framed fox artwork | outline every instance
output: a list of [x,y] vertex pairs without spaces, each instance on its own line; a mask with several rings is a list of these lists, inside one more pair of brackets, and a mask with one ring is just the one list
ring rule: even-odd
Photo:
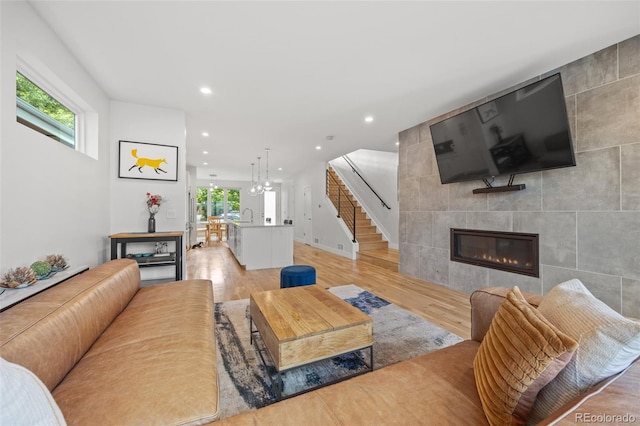
[[177,181],[178,161],[178,147],[174,146],[119,140],[119,178],[173,181]]

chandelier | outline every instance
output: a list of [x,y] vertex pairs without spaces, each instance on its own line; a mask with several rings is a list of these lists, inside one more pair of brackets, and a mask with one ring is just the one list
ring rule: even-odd
[[252,169],[251,185],[248,191],[250,195],[255,196],[262,194],[266,191],[271,191],[273,188],[272,184],[269,179],[269,154],[270,148],[265,148],[266,154],[266,177],[264,181],[261,180],[261,158],[263,157],[257,156],[258,164],[258,171],[257,180],[254,180],[254,167],[255,163],[251,163]]

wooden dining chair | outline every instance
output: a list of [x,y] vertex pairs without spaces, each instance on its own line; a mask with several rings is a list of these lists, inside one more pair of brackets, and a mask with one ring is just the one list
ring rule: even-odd
[[217,242],[221,242],[222,238],[222,231],[221,227],[222,223],[222,219],[218,216],[209,216],[207,226],[207,233],[206,242],[208,246],[211,237],[214,233],[217,238]]

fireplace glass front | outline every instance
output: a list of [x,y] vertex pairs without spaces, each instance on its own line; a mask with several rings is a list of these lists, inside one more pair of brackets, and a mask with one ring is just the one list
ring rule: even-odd
[[538,234],[532,234],[505,232],[458,229],[451,229],[451,260],[454,261],[536,277],[539,277],[538,246]]

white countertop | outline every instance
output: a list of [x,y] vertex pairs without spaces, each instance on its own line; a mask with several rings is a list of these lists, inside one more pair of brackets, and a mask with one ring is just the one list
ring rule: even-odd
[[232,224],[240,228],[262,228],[269,227],[273,228],[278,227],[291,227],[294,225],[290,225],[270,223],[259,222],[255,221],[252,223],[248,221],[230,221],[229,224]]

